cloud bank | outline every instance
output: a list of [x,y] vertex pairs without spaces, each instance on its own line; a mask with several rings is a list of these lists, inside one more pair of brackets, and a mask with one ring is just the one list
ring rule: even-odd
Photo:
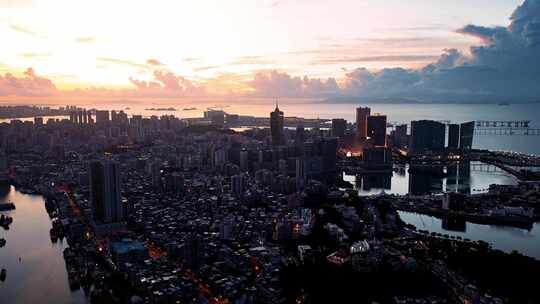
[[517,102],[525,102],[540,101],[540,0],[527,0],[518,7],[510,17],[511,23],[508,27],[485,27],[471,24],[461,28],[456,32],[479,38],[483,45],[470,47],[470,56],[466,56],[456,49],[446,49],[437,60],[421,69],[386,68],[375,72],[361,67],[347,73],[339,88],[332,86],[327,87],[325,80],[309,79],[322,84],[322,90],[311,90],[300,78],[274,72],[256,76],[253,85],[257,95],[290,96],[321,94],[327,97],[352,97],[368,99],[411,99],[429,102],[498,102],[502,101]]
[[[262,97],[325,97],[331,100],[340,98],[381,100],[415,100],[427,102],[525,102],[540,101],[540,0],[525,0],[510,16],[510,25],[506,27],[488,27],[469,24],[457,30],[458,33],[479,38],[479,45],[470,47],[470,54],[466,55],[455,49],[445,49],[436,60],[420,69],[390,68],[374,71],[361,67],[345,72],[343,79],[299,77],[275,70],[255,71],[249,81],[239,81],[243,87],[235,92],[233,88],[226,90],[232,94],[239,94]],[[130,66],[153,72],[151,80],[129,79],[134,88],[118,90],[89,89],[67,92],[57,90],[52,81],[46,78],[37,76],[30,67],[20,78],[10,74],[0,75],[0,96],[42,96],[79,93],[116,96],[159,97],[184,97],[208,95],[220,90],[212,90],[211,85],[219,85],[219,78],[203,80],[199,83],[164,69],[162,63],[155,59],[148,59],[146,63],[138,63],[116,58],[100,57],[97,61]],[[375,55],[368,58],[364,57],[344,58],[338,57],[326,59],[335,62],[345,61],[366,62],[385,59]],[[243,57],[232,64],[273,63],[259,57]],[[215,66],[199,68],[201,70],[215,68]],[[184,61],[196,60],[188,58]]]
[[29,68],[24,72],[22,77],[16,77],[9,73],[5,74],[4,76],[0,75],[0,96],[49,96],[58,94],[58,91],[52,81],[46,78],[37,76],[32,68]]
[[204,96],[206,91],[204,87],[199,85],[182,76],[179,76],[169,71],[157,70],[153,72],[154,79],[150,81],[143,81],[132,78],[130,78],[130,82],[136,87],[135,95],[144,97],[145,96],[152,97],[150,96],[161,97],[185,97]]

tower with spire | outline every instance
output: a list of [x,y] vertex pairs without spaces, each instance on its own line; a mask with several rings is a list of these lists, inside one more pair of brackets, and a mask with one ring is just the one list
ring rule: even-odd
[[284,113],[283,112],[279,110],[279,105],[277,97],[275,101],[276,106],[274,111],[270,113],[270,124],[272,144],[273,146],[277,146],[283,144],[284,140],[283,139],[284,117]]

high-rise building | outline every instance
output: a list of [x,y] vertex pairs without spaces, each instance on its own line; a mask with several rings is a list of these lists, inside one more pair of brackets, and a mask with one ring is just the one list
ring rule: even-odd
[[0,173],[2,173],[8,170],[8,158],[5,152],[1,149],[0,150]]
[[471,122],[463,123],[460,126],[460,139],[459,148],[462,150],[468,150],[472,149],[474,132],[475,123],[476,122],[472,121]]
[[209,110],[204,112],[204,118],[211,121],[211,124],[218,127],[223,127],[223,126],[225,122],[225,117],[226,113],[222,110]]
[[322,158],[322,168],[324,175],[328,178],[334,176],[337,171],[337,158],[338,142],[337,138],[323,138],[320,142],[320,146],[319,150]]
[[110,161],[95,161],[90,163],[89,169],[90,173],[90,200],[92,204],[94,218],[98,221],[104,223],[110,223],[123,221],[125,218],[125,211],[122,205],[120,187],[120,175],[118,163]]
[[396,126],[394,139],[396,143],[393,143],[399,147],[403,147],[408,145],[408,138],[407,131],[408,127],[407,124],[404,124]]
[[418,121],[411,121],[411,135],[410,152],[413,154],[418,154],[429,151],[432,152],[439,152],[443,150],[445,146],[445,138],[446,128],[444,124],[436,121],[426,120],[422,120]]
[[449,125],[448,134],[448,148],[452,150],[456,150],[459,148],[460,130],[460,125],[456,124],[451,124]]
[[367,167],[374,168],[390,167],[391,169],[392,163],[392,150],[388,147],[371,147],[369,148],[364,148],[363,153],[363,160]]
[[306,178],[306,174],[305,169],[306,171],[305,165],[305,161],[303,158],[299,157],[296,160],[295,168],[296,174],[295,178],[297,190],[302,190],[305,186]]
[[203,261],[203,250],[200,238],[194,233],[188,235],[184,241],[183,247],[184,251],[184,260],[187,266],[191,268],[191,270],[197,272],[202,265]]
[[43,124],[43,117],[34,117],[34,123],[36,127],[42,126]]
[[305,131],[303,125],[299,124],[296,128],[295,140],[295,144],[298,146],[302,146],[304,143],[306,138],[305,137]]
[[275,146],[283,144],[283,138],[284,118],[284,114],[281,110],[280,112],[278,105],[276,103],[276,107],[274,111],[270,113],[270,124],[272,144],[273,145]]
[[161,189],[162,184],[161,179],[161,162],[157,160],[152,161],[154,162],[149,163],[149,171],[151,178],[153,187],[158,190]]
[[77,113],[78,120],[77,118],[77,120],[79,125],[83,124],[83,112],[82,110],[78,110]]
[[108,124],[110,119],[109,116],[109,111],[105,110],[96,110],[96,124],[99,125],[104,125]]
[[71,123],[75,124],[76,122],[76,118],[75,111],[70,111],[69,115],[70,119],[69,117]]
[[387,146],[387,137],[386,133],[387,125],[387,117],[384,115],[375,115],[373,116],[368,116],[367,121],[367,137],[370,138],[374,146]]
[[356,110],[356,117],[357,133],[357,137],[360,138],[364,138],[368,137],[367,128],[367,119],[371,114],[371,109],[368,107],[362,108],[364,107],[358,107]]
[[167,192],[171,192],[177,194],[181,194],[184,190],[184,180],[183,175],[177,172],[176,172],[166,175],[165,180],[165,189]]
[[241,174],[237,174],[239,175],[233,175],[231,178],[231,190],[234,195],[238,197],[240,197],[243,193],[243,175]]
[[249,170],[249,152],[246,150],[244,149],[240,151],[240,169],[244,172]]
[[345,119],[341,119],[339,118],[337,119],[332,119],[332,136],[335,137],[343,138],[345,134],[345,132],[347,128],[347,122]]

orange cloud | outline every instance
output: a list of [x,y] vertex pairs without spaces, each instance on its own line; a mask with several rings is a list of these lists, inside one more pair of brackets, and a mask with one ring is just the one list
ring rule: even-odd
[[42,60],[47,58],[51,56],[51,54],[49,53],[40,53],[29,52],[25,53],[21,53],[19,56],[24,58],[27,59],[31,59]]
[[55,95],[59,93],[56,87],[51,80],[46,78],[37,76],[32,68],[28,68],[23,74],[22,77],[17,77],[8,72],[4,76],[0,75],[0,96],[46,96]]
[[148,59],[146,62],[146,64],[153,66],[163,66],[164,64],[159,61],[160,60],[154,59]]
[[205,95],[205,88],[182,76],[176,75],[169,71],[156,70],[153,74],[154,79],[150,81],[143,81],[132,78],[130,78],[131,83],[137,88],[137,95],[148,96],[170,97],[193,96],[201,96]]
[[90,37],[79,37],[74,39],[75,42],[82,43],[94,43],[98,40],[96,39],[98,38],[89,36]]
[[105,57],[100,57],[96,59],[102,62],[111,63],[119,65],[123,65],[140,68],[144,69],[148,69],[151,67],[147,64],[141,64],[133,61],[122,59],[113,58]]
[[239,57],[229,63],[229,65],[260,65],[275,64],[275,61],[269,59],[262,56],[242,56],[244,57]]

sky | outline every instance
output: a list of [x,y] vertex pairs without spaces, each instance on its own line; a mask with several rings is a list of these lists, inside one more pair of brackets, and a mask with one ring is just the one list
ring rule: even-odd
[[[30,0],[0,0],[0,97],[37,96],[127,96],[150,97],[232,96],[409,99],[441,101],[492,100],[533,101],[540,93],[533,83],[540,79],[538,65],[540,33],[540,0],[457,0],[453,1],[431,0],[324,0],[199,0],[195,1],[135,0],[128,1]],[[514,88],[512,95],[505,89]]]

